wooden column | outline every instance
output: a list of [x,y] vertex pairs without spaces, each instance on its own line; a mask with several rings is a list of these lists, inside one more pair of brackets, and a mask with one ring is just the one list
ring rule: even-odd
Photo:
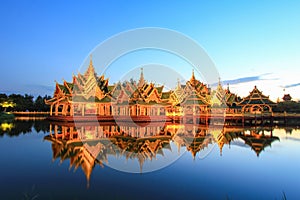
[[55,116],[59,115],[58,114],[58,104],[56,104],[55,107]]
[[65,108],[64,113],[65,111],[65,116],[68,115],[68,109],[69,105],[67,104],[66,103]]
[[66,131],[66,127],[64,126],[61,127],[62,131],[62,135],[61,133],[62,137],[63,140],[65,137]]
[[66,105],[64,104],[63,103],[62,114],[63,115],[65,116],[66,114]]
[[111,115],[115,115],[115,108],[111,103]]
[[141,108],[138,104],[138,116],[142,115],[141,114]]
[[85,104],[82,104],[82,113],[81,113],[83,117],[85,114]]
[[104,106],[102,104],[100,107],[100,111],[101,115],[104,115]]
[[70,106],[70,116],[74,116],[74,108],[73,104],[71,105]]
[[101,105],[100,103],[97,107],[97,115],[101,115]]
[[85,136],[84,130],[85,132],[84,127],[83,125],[81,128],[80,135],[80,139],[84,139],[84,134]]
[[74,127],[70,127],[69,132],[70,130],[69,134],[70,134],[69,138],[72,139],[73,139],[74,135]]
[[54,133],[56,138],[57,138],[58,130],[58,126],[56,124],[54,127]]
[[52,116],[53,112],[52,113],[53,107],[52,103],[50,106],[50,116]]
[[49,131],[49,132],[52,137],[52,124],[50,124]]

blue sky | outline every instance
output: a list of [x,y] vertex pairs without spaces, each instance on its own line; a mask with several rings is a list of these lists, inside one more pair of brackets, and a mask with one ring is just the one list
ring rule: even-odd
[[[300,1],[294,1],[203,1],[106,1],[1,1],[0,12],[0,22],[1,26],[0,37],[0,63],[1,69],[0,92],[9,92],[39,94],[52,94],[54,86],[54,81],[71,80],[72,73],[77,73],[81,65],[93,48],[111,36],[130,29],[145,27],[161,27],[175,30],[192,38],[202,46],[214,62],[223,81],[231,83],[232,91],[244,96],[256,85],[273,98],[283,95],[283,88],[295,98],[300,100],[300,58]],[[182,74],[191,74],[190,70],[183,68]]]

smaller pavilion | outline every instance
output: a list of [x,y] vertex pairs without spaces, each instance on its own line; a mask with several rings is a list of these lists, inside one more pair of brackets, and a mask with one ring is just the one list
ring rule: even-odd
[[256,85],[254,88],[247,97],[244,97],[237,105],[241,107],[241,112],[244,113],[249,113],[254,114],[254,113],[258,114],[263,113],[272,113],[272,106],[273,108],[276,104],[268,98],[270,97],[268,96],[263,95],[261,91],[257,89]]

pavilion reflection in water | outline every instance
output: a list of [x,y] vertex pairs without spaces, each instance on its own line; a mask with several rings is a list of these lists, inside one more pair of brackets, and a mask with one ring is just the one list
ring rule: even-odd
[[280,139],[272,134],[273,128],[253,128],[245,129],[241,127],[220,127],[210,128],[207,126],[188,124],[167,124],[163,126],[141,126],[124,124],[124,126],[115,124],[89,124],[74,125],[66,124],[59,125],[55,124],[50,124],[50,134],[44,137],[44,139],[52,142],[53,160],[60,159],[60,162],[70,159],[70,168],[74,167],[75,170],[81,167],[89,183],[93,168],[97,165],[104,167],[104,163],[108,163],[108,156],[114,156],[117,158],[124,157],[127,159],[138,160],[141,172],[146,159],[152,161],[157,155],[164,156],[164,151],[172,151],[171,142],[177,147],[179,153],[181,149],[185,149],[192,154],[194,159],[202,150],[209,149],[209,145],[217,143],[220,150],[220,155],[222,155],[222,150],[225,144],[229,145],[235,140],[240,139],[254,150],[257,156],[267,147],[275,141]]

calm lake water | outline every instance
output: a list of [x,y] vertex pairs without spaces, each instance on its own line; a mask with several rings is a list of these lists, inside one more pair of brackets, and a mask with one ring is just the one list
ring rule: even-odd
[[107,125],[84,124],[73,126],[68,125],[50,124],[46,121],[20,121],[12,123],[2,123],[0,133],[0,156],[1,160],[0,171],[0,199],[285,199],[299,199],[300,193],[299,187],[300,181],[300,131],[297,127],[275,128],[250,127],[246,128],[234,127],[199,127],[191,125],[175,125],[147,127],[138,127],[123,125]]

